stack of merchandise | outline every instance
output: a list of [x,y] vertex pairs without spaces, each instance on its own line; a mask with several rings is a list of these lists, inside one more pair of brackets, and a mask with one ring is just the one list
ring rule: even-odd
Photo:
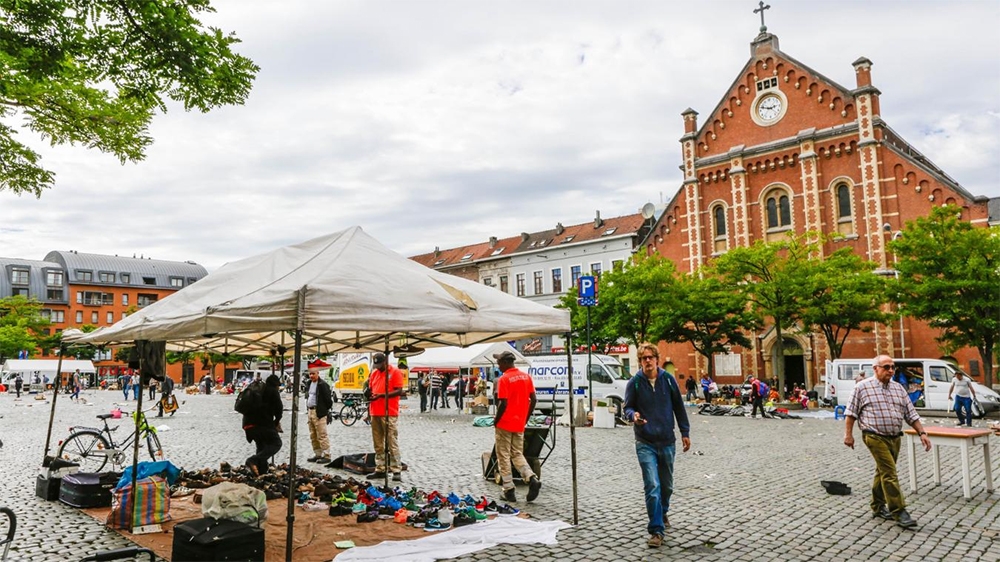
[[499,516],[519,515],[520,511],[507,504],[499,504],[484,497],[477,499],[469,495],[461,497],[452,492],[446,496],[437,490],[427,493],[416,488],[408,490],[372,486],[366,482],[367,486],[354,494],[345,493],[334,500],[329,512],[331,516],[354,515],[359,523],[374,521],[378,519],[392,519],[399,523],[431,531],[444,530],[485,521],[492,515]]

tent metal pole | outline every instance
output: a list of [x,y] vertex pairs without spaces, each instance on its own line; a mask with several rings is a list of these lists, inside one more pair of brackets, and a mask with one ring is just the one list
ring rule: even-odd
[[575,434],[575,425],[573,401],[574,395],[573,396],[574,381],[572,359],[572,336],[570,332],[566,332],[566,349],[568,364],[568,396],[571,456],[572,484],[573,506],[573,524],[578,526],[578,490],[577,467],[577,454]]
[[63,359],[66,349],[65,345],[60,342],[59,349],[59,355],[56,374],[54,382],[54,392],[53,401],[51,407],[46,440],[43,458],[43,466],[46,466],[46,462],[50,448],[51,438],[57,399],[61,380],[61,371]]
[[133,445],[133,456],[132,465],[130,502],[128,508],[130,514],[129,527],[129,532],[133,531],[134,522],[136,517],[136,510],[138,506],[135,501],[136,497],[137,468],[139,452],[139,446],[141,437],[140,430],[140,419],[143,419],[142,410],[143,395],[145,394],[143,380],[144,350],[140,341],[135,341],[134,344],[138,352],[139,362],[139,373],[138,382],[139,390],[134,418],[135,424],[135,439]]
[[299,403],[300,367],[302,348],[302,330],[298,328],[295,332],[295,339],[293,359],[293,382],[290,442],[290,455],[288,475],[287,513],[286,517],[287,527],[285,554],[286,562],[292,562],[293,548],[295,493],[297,450],[297,424]]
[[[389,342],[390,338],[387,334],[385,337],[385,344],[383,374],[385,405],[383,430],[384,440],[383,438],[385,464],[384,469],[384,484],[385,488],[389,488],[389,474],[391,463],[389,447],[389,443],[391,439],[390,433],[389,412],[389,389],[390,383]],[[371,416],[373,424],[376,423],[374,416]]]

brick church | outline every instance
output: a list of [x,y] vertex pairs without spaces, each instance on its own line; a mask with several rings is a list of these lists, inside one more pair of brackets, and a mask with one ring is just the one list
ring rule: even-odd
[[[964,219],[983,227],[990,221],[988,198],[973,195],[901,137],[882,118],[878,89],[872,82],[872,61],[862,57],[853,62],[856,80],[853,88],[846,88],[780,50],[778,38],[763,27],[751,44],[749,59],[714,108],[702,117],[692,108],[683,112],[683,184],[657,221],[645,244],[647,253],[658,252],[674,261],[680,271],[693,271],[730,248],[750,245],[759,240],[776,241],[796,232],[817,231],[841,235],[823,246],[825,255],[847,246],[886,271],[892,271],[894,258],[885,245],[904,228],[905,222],[928,214],[933,205],[958,204]],[[720,362],[719,383],[735,383],[750,374],[773,376],[773,361],[784,361],[787,381],[816,386],[830,356],[822,334],[783,333],[784,346],[777,346],[774,332],[767,325],[754,341],[754,349],[735,349]],[[843,358],[871,358],[878,352],[900,357],[943,357],[934,339],[936,332],[921,321],[905,318],[866,333],[853,333],[844,348]],[[704,373],[708,363],[687,344],[660,343],[661,358],[671,362],[680,374]],[[978,352],[965,348],[952,356],[966,372],[983,381]]]

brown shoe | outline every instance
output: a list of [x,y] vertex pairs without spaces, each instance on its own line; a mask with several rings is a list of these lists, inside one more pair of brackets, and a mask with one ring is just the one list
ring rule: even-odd
[[663,542],[663,536],[660,534],[652,534],[647,540],[647,546],[651,548],[658,548],[662,546]]
[[671,526],[668,517],[669,516],[665,513],[664,512],[662,520],[664,528],[670,528]]

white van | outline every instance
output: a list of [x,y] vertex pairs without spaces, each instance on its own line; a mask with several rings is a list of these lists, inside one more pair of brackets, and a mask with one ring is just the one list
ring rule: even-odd
[[[897,374],[902,373],[910,382],[910,390],[915,392],[923,390],[924,408],[935,410],[952,410],[954,400],[948,400],[948,395],[954,373],[961,369],[950,363],[941,359],[898,358],[893,360]],[[845,405],[849,404],[856,383],[855,379],[860,373],[866,378],[874,376],[874,359],[839,359],[827,363],[825,383],[828,398],[836,400],[836,404]],[[1000,410],[1000,396],[995,391],[973,381],[977,401],[984,411],[975,413],[993,412]]]
[[[591,355],[590,382],[584,377],[588,363],[588,354],[575,354],[572,356],[574,396],[586,398],[589,382],[593,383],[593,399],[606,400],[615,405],[620,414],[625,395],[625,391],[630,375],[626,373],[617,359],[611,356],[598,354]],[[526,357],[530,363],[528,372],[532,378],[536,391],[537,398],[536,409],[547,412],[554,409],[557,414],[561,414],[568,392],[567,357],[564,353],[552,355],[532,356]]]

